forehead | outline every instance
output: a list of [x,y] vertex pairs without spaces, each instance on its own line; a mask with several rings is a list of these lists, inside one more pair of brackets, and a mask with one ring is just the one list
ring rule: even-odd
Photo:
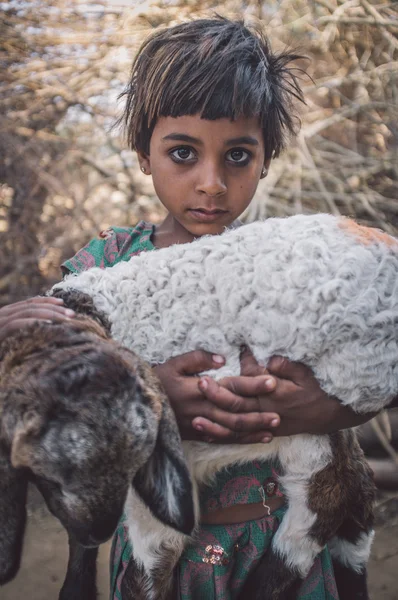
[[197,139],[204,143],[228,145],[228,142],[235,139],[249,136],[257,141],[258,145],[263,146],[262,130],[260,124],[260,120],[256,117],[247,117],[241,116],[233,121],[228,118],[222,118],[214,120],[203,119],[198,115],[186,115],[178,117],[160,117],[155,126],[152,136],[153,142],[163,142],[164,137],[175,134],[183,134]]

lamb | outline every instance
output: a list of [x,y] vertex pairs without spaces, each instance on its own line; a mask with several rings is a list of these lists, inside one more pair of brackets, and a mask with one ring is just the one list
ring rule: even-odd
[[194,520],[191,485],[174,416],[156,378],[149,367],[133,353],[110,339],[107,318],[96,310],[90,298],[80,294],[69,294],[69,305],[78,311],[78,317],[69,323],[40,323],[11,335],[0,347],[0,584],[8,582],[19,569],[26,514],[25,504],[28,480],[32,480],[41,492],[50,510],[63,524],[70,536],[70,556],[67,576],[61,592],[61,598],[92,600],[96,599],[95,566],[98,545],[111,537],[121,516],[128,489],[132,484],[159,519],[187,534],[193,530]]
[[[188,245],[178,245],[139,256],[106,270],[93,269],[76,276],[68,277],[53,289],[66,292],[76,290],[90,294],[96,307],[109,317],[113,337],[151,364],[160,363],[197,347],[226,356],[226,367],[210,374],[217,378],[239,374],[239,350],[242,345],[249,346],[257,360],[265,365],[271,355],[278,354],[310,366],[324,390],[358,412],[378,411],[389,404],[398,393],[398,241],[382,232],[361,227],[352,221],[327,215],[301,216],[247,225],[217,237],[204,237]],[[198,486],[212,477],[220,469],[233,463],[278,457],[284,473],[280,480],[288,501],[288,509],[273,541],[271,554],[264,558],[270,577],[262,578],[263,564],[255,570],[242,593],[242,598],[287,599],[301,577],[307,574],[316,556],[327,542],[346,579],[347,598],[366,597],[365,570],[372,539],[372,504],[374,489],[370,472],[351,431],[327,436],[305,435],[276,439],[269,445],[257,444],[246,447],[184,442],[184,450],[194,484],[196,516],[198,522]],[[177,558],[187,539],[151,517],[147,507],[131,489],[125,507],[134,548],[135,567],[131,566],[130,579],[137,577],[148,584],[144,593],[132,584],[135,598],[167,598],[171,588],[154,584],[154,575],[171,554]],[[126,588],[123,598],[131,598]]]

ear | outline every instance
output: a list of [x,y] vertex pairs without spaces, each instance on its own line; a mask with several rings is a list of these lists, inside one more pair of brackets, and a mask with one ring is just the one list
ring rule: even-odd
[[138,151],[137,154],[140,167],[141,171],[147,175],[151,175],[151,169],[150,158],[149,154],[147,154],[141,151]]
[[264,160],[264,164],[262,170],[260,178],[262,179],[266,177],[268,173],[269,167],[271,162],[271,158]]
[[133,481],[134,488],[157,519],[175,529],[188,535],[192,533],[194,526],[194,510],[191,480],[183,453],[181,440],[174,414],[168,403],[164,401],[162,415],[159,425],[158,435],[154,451],[148,461],[136,474]]
[[23,417],[23,421],[17,425],[14,432],[11,450],[11,463],[14,468],[23,467],[31,467],[32,461],[32,450],[30,442],[33,436],[37,436],[40,432],[42,425],[42,419],[39,414],[33,411],[28,411]]
[[27,477],[23,470],[18,470],[13,468],[9,459],[9,453],[0,441],[0,585],[5,583],[12,579],[18,571],[21,557],[26,518]]

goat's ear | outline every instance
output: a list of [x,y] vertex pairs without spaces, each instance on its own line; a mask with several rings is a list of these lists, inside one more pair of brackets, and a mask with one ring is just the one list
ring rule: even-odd
[[14,469],[10,462],[8,450],[0,444],[0,585],[6,583],[14,577],[19,569],[21,556],[26,517],[26,505],[27,483],[26,473],[22,470]]
[[34,411],[28,411],[23,417],[23,421],[18,424],[15,429],[12,443],[11,454],[11,462],[13,467],[31,467],[32,463],[32,450],[30,441],[40,433],[42,426],[42,417]]
[[194,524],[194,511],[191,479],[189,473],[183,453],[180,436],[173,412],[167,402],[164,402],[155,449],[148,461],[137,473],[133,481],[134,487],[154,516],[162,522],[188,535],[193,532]]

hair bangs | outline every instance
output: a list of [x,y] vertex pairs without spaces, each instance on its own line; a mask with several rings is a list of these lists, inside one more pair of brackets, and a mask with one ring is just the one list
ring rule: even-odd
[[[177,90],[173,85],[167,86],[163,90],[158,106],[158,113],[151,115],[154,122],[160,117],[179,117],[179,116],[200,114],[201,118],[209,120],[224,118],[235,120],[240,117],[258,117],[262,121],[269,108],[270,100],[269,93],[265,99],[262,88],[262,74],[257,74],[239,65],[234,65],[233,68],[221,71],[217,66],[215,74],[207,69],[199,70],[194,77],[186,77]],[[254,85],[255,76],[259,79],[258,84]]]
[[241,22],[219,17],[188,22],[156,33],[143,44],[134,62],[130,82],[123,95],[127,96],[126,108],[120,121],[125,121],[129,144],[133,149],[149,153],[150,138],[159,117],[175,117],[200,114],[203,119],[213,120],[224,118],[235,120],[240,117],[258,117],[263,131],[266,158],[277,156],[284,147],[289,136],[296,133],[298,121],[294,113],[293,100],[304,102],[303,96],[295,70],[289,67],[289,63],[303,57],[292,53],[273,54],[266,36],[261,30],[247,27]]

